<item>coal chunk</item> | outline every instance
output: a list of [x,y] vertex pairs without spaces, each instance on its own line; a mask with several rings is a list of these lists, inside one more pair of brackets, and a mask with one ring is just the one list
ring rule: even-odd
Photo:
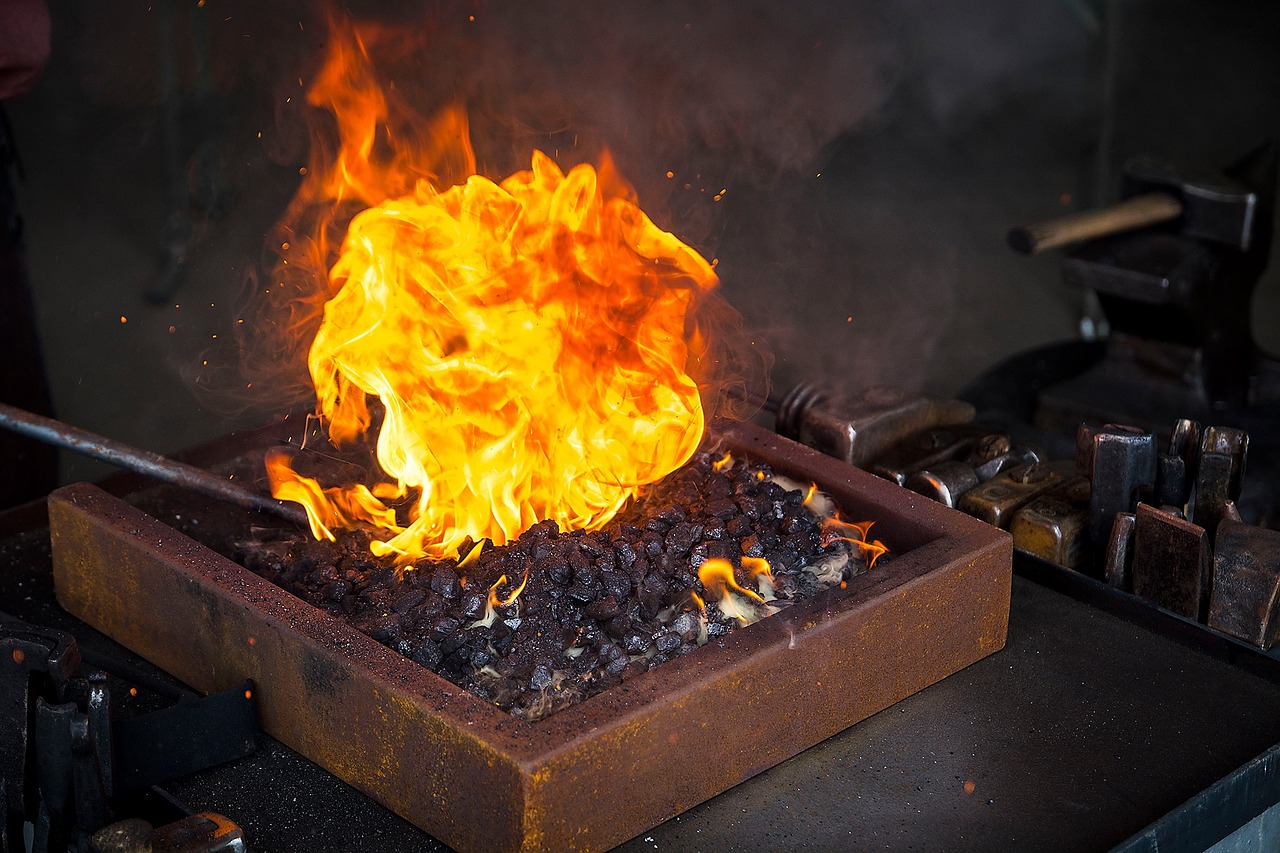
[[487,593],[482,593],[478,591],[468,591],[463,596],[461,606],[461,615],[467,619],[478,619],[482,617],[486,609],[488,598]]
[[327,584],[322,591],[323,597],[332,602],[339,602],[345,597],[350,594],[352,588],[349,582],[342,580],[336,580]]
[[442,567],[435,570],[431,576],[431,589],[435,592],[449,600],[456,600],[461,592],[460,578],[452,569]]
[[406,588],[398,595],[393,600],[391,606],[392,610],[397,613],[406,613],[421,604],[426,598],[426,594],[423,590],[416,588]]
[[671,625],[671,630],[677,634],[684,642],[695,641],[701,634],[701,619],[692,612],[685,612],[677,616]]
[[687,554],[692,546],[703,537],[704,526],[700,524],[682,521],[674,525],[667,534],[664,540],[667,554],[673,557],[682,557]]
[[451,616],[442,616],[436,620],[431,629],[430,638],[439,643],[451,636],[460,629],[461,621]]
[[640,654],[646,651],[649,647],[652,641],[649,635],[639,630],[633,629],[628,631],[622,639],[622,644],[625,651],[631,654]]
[[370,616],[356,623],[357,628],[378,642],[387,643],[399,637],[401,630],[401,626],[397,618],[388,614]]
[[540,663],[535,666],[530,679],[530,688],[534,690],[543,690],[553,686],[555,678],[553,669],[547,663]]
[[574,582],[576,583],[568,589],[569,598],[584,604],[595,601],[599,593],[599,588],[594,586],[590,586]]
[[620,601],[629,598],[633,586],[630,579],[625,573],[614,571],[602,571],[601,576],[601,583],[606,594]]
[[708,501],[705,508],[705,512],[709,515],[723,520],[727,520],[731,519],[738,514],[738,506],[733,500],[727,497],[724,497]]
[[613,541],[613,548],[619,566],[624,569],[630,569],[634,564],[637,557],[637,553],[633,544],[627,540],[618,539]]
[[586,615],[598,621],[608,621],[620,615],[623,611],[615,596],[610,595],[589,605],[586,609]]
[[674,652],[681,646],[682,642],[681,636],[669,630],[663,629],[654,637],[654,641],[659,653],[668,654]]
[[434,671],[439,666],[443,658],[440,646],[435,642],[429,639],[424,639],[412,654],[412,658],[416,663]]

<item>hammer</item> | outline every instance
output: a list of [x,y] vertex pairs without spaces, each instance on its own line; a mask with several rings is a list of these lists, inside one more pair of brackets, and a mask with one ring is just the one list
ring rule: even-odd
[[1222,176],[1181,171],[1169,163],[1155,158],[1144,157],[1128,160],[1123,169],[1122,201],[1107,207],[1073,214],[1031,225],[1015,227],[1008,234],[1009,245],[1018,252],[1032,254],[1073,243],[1175,221],[1178,233],[1217,243],[1245,252],[1250,249],[1258,201],[1257,194]]

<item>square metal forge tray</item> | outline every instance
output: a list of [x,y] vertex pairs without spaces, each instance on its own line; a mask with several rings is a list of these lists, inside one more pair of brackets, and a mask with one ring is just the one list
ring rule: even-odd
[[627,840],[1004,647],[1010,603],[1012,545],[1006,533],[750,424],[715,424],[730,449],[802,482],[816,481],[849,519],[875,519],[874,535],[889,544],[893,556],[841,588],[833,588],[536,723],[518,720],[94,486],[81,483],[58,490],[48,500],[57,598],[64,608],[202,692],[221,691],[254,678],[264,730],[447,844],[464,851],[601,850]]

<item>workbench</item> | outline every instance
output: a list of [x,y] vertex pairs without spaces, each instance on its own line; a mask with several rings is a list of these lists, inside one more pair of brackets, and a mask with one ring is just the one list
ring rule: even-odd
[[[992,849],[1172,851],[1207,849],[1225,838],[1231,850],[1274,849],[1280,800],[1280,661],[1084,578],[1020,554],[1016,560],[1007,648],[633,840],[619,850],[733,851],[747,849]],[[433,851],[448,849],[287,748],[265,735],[256,754],[167,784],[165,791],[194,810],[216,810],[242,826],[251,849],[262,851],[372,850]],[[27,621],[69,631],[85,649],[149,666],[59,608],[54,598],[44,508],[37,504],[0,514],[0,609]],[[116,712],[128,715],[155,698],[113,691]]]

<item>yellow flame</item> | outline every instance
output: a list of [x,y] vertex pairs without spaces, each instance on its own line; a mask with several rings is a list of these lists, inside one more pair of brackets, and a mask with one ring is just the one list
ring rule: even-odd
[[[543,152],[533,151],[530,168],[496,182],[475,173],[466,117],[455,107],[418,129],[396,116],[394,92],[384,92],[371,72],[371,58],[382,34],[347,26],[333,30],[332,52],[308,93],[308,102],[334,111],[341,149],[305,184],[300,196],[323,203],[358,202],[368,207],[349,221],[340,253],[329,271],[329,298],[307,359],[321,414],[336,445],[376,435],[377,458],[387,482],[324,489],[289,470],[272,474],[273,495],[305,504],[316,536],[331,536],[334,528],[370,525],[385,532],[370,548],[403,564],[422,557],[454,557],[467,538],[505,545],[534,523],[551,518],[562,528],[599,529],[645,484],[655,482],[688,461],[703,436],[704,414],[699,389],[688,371],[706,342],[693,316],[704,297],[719,283],[711,263],[647,217],[608,157],[564,171]],[[404,526],[376,496],[413,497]]]
[[[527,570],[521,582],[511,594],[505,598],[498,595],[498,588],[507,583],[507,577],[504,573],[489,588],[484,616],[472,623],[469,627],[473,628],[479,626],[491,626],[497,617],[497,607],[509,607],[517,602],[518,597],[523,591],[528,581],[528,575]],[[478,553],[479,544],[471,551],[471,555]]]
[[707,594],[715,603],[725,618],[737,619],[742,625],[750,624],[772,611],[761,612],[761,608],[767,608],[765,600],[758,594],[742,587],[737,583],[732,564],[722,558],[710,558],[703,562],[698,570],[699,578]]
[[744,556],[741,560],[742,566],[749,576],[755,580],[758,592],[762,600],[768,602],[776,599],[776,583],[770,563],[766,559]]
[[824,545],[834,541],[842,541],[852,545],[860,550],[867,562],[868,569],[873,568],[878,558],[890,549],[879,539],[867,541],[867,536],[875,521],[857,522],[849,522],[836,517],[823,519],[822,528],[822,539]]
[[[483,542],[478,542],[468,552],[464,558],[458,564],[458,569],[463,569],[477,563],[481,555],[483,548]],[[502,577],[505,581],[505,576]]]

